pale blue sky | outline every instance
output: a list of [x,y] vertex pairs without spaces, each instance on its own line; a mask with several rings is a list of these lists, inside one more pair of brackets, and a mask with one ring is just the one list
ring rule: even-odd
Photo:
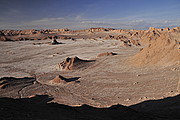
[[120,29],[146,29],[151,26],[158,27],[171,27],[180,26],[180,0],[0,0],[0,29],[45,29],[62,28],[79,29],[83,29],[93,27],[108,27]]

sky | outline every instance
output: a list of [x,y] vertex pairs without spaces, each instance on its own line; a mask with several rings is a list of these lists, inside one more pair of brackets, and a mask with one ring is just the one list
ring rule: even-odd
[[95,27],[99,27],[121,29],[148,29],[148,27],[152,27],[163,28],[168,27],[172,28],[173,27],[180,26],[180,0],[0,0],[0,29],[59,29],[63,28],[76,29],[76,30],[81,29],[85,29]]

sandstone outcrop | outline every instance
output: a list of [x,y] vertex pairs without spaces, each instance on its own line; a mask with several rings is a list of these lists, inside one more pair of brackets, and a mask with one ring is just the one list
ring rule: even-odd
[[56,38],[58,37],[54,36],[53,35],[51,44],[54,45],[62,44],[62,43],[57,41]]
[[0,41],[12,41],[12,40],[4,36],[1,36],[0,39]]
[[53,79],[49,82],[51,83],[58,84],[60,83],[65,84],[67,79],[64,77],[60,75],[57,76]]
[[75,57],[69,58],[70,57],[67,58],[62,62],[58,64],[58,65],[61,70],[66,70],[64,71],[69,70],[74,70],[86,68],[93,63],[93,60],[83,60],[79,58],[76,56]]

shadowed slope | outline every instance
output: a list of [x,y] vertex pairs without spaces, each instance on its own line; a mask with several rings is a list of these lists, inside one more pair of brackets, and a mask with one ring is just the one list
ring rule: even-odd
[[180,119],[180,95],[177,95],[177,96],[165,98],[166,99],[154,100],[150,100],[146,101],[130,106],[130,108],[132,108],[138,111],[143,112],[144,112],[157,115],[166,117],[174,119]]
[[0,98],[0,119],[4,120],[9,119],[28,119],[39,120],[44,119],[51,120],[49,119],[57,120],[59,119],[64,120],[80,120],[78,119],[85,120],[110,120],[114,119],[127,120],[143,120],[158,119],[155,117],[146,115],[124,106],[120,105],[115,105],[108,108],[96,108],[86,105],[85,105],[78,107],[72,107],[55,103],[40,103],[37,101],[41,101],[46,98],[47,102],[52,99],[47,98],[49,97],[47,96],[34,96],[39,98],[32,98],[18,99],[4,98]]

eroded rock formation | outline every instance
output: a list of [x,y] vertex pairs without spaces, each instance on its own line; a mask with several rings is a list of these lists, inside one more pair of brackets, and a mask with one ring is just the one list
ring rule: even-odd
[[59,68],[62,70],[75,70],[79,69],[86,68],[92,63],[95,61],[89,60],[83,60],[79,58],[76,56],[75,57],[69,58],[70,57],[67,58],[62,62],[58,64]]

